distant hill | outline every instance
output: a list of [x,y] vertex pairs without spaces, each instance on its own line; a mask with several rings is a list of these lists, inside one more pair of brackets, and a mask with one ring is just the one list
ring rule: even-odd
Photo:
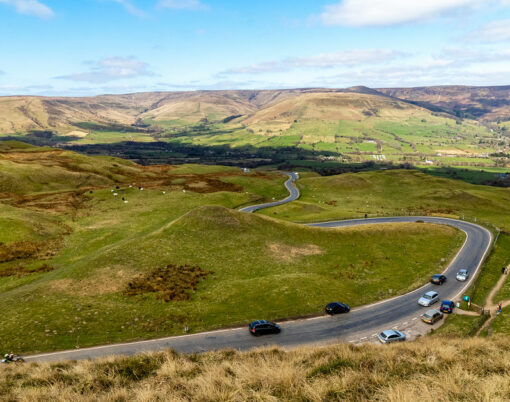
[[510,120],[510,86],[493,86],[481,87],[459,86],[432,86],[430,87],[402,88],[393,88],[377,89],[382,93],[409,101],[433,110],[440,110],[457,115],[459,117],[469,117],[487,121]]
[[[27,133],[33,131],[49,130],[65,136],[85,137],[90,130],[98,129],[127,130],[135,128],[142,129],[145,124],[159,124],[180,126],[202,122],[220,122],[238,117],[247,118],[247,122],[257,121],[273,114],[277,111],[288,111],[290,116],[295,113],[302,114],[302,106],[307,102],[317,111],[324,107],[324,112],[317,113],[317,117],[328,116],[341,119],[345,116],[349,119],[360,115],[373,104],[383,105],[386,112],[393,106],[409,110],[413,104],[434,112],[445,112],[455,116],[491,121],[510,119],[510,86],[492,87],[468,87],[456,86],[409,88],[388,88],[377,90],[361,86],[342,89],[325,89],[321,88],[270,90],[195,91],[173,92],[153,92],[118,95],[104,95],[92,97],[48,97],[20,96],[0,97],[0,135]],[[372,100],[368,101],[367,95],[373,96]],[[330,114],[337,106],[339,109]]]
[[307,93],[287,99],[264,108],[241,121],[249,127],[253,125],[257,126],[264,125],[285,129],[289,128],[300,120],[328,122],[349,121],[358,121],[376,117],[381,119],[388,120],[406,119],[415,116],[429,115],[431,113],[409,103],[383,96],[375,91],[366,91],[362,88],[362,92],[347,91],[343,92],[329,92]]

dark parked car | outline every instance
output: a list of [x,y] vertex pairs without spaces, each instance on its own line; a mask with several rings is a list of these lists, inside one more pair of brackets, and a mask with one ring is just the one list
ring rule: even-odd
[[452,313],[454,308],[454,302],[452,301],[444,300],[446,301],[442,301],[440,309],[441,312],[446,313]]
[[446,280],[447,279],[445,275],[438,274],[434,274],[430,279],[431,284],[442,285]]
[[253,322],[249,324],[249,330],[251,334],[256,336],[261,335],[278,333],[282,330],[280,328],[277,324],[263,320],[259,320]]
[[338,314],[347,313],[350,311],[350,307],[346,304],[337,302],[333,302],[326,305],[325,310],[326,313],[332,315]]

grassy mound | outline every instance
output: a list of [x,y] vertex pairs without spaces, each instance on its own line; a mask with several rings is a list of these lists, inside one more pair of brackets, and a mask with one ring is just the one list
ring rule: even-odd
[[104,359],[96,361],[1,366],[0,391],[8,400],[52,400],[56,401],[85,400],[109,401],[114,400],[205,400],[237,401],[241,400],[326,401],[410,401],[415,399],[448,401],[469,400],[482,400],[499,401],[507,400],[510,393],[510,354],[507,337],[487,339],[461,339],[448,337],[426,339],[420,342],[383,346],[368,344],[359,347],[343,344],[319,348],[305,348],[289,351],[273,348],[241,353],[229,350],[193,355],[181,355],[171,351],[130,357]]

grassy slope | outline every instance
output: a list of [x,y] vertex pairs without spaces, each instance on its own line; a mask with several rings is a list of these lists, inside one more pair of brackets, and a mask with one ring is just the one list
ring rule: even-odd
[[[228,142],[232,147],[250,145],[257,147],[270,147],[293,146],[310,150],[327,151],[337,154],[341,154],[354,161],[373,160],[372,154],[384,154],[387,160],[414,162],[425,161],[424,155],[429,154],[428,159],[466,165],[473,163],[492,164],[492,160],[471,158],[475,153],[492,153],[494,136],[484,127],[475,122],[467,120],[458,125],[453,119],[435,115],[425,109],[389,98],[371,94],[349,93],[308,93],[273,104],[243,118],[227,124],[234,132],[205,135],[201,132],[189,129],[185,136],[177,140],[203,145],[222,145]],[[437,152],[458,154],[459,158],[434,158]],[[404,154],[409,156],[403,159]]]
[[[460,124],[455,120],[411,104],[374,93],[338,92],[324,90],[296,91],[266,91],[268,99],[257,99],[266,96],[255,90],[250,96],[247,91],[143,94],[76,99],[0,98],[0,135],[17,135],[21,138],[32,129],[57,131],[61,135],[78,135],[70,138],[56,138],[55,142],[67,140],[81,144],[113,143],[123,141],[136,141],[151,142],[155,140],[150,132],[130,126],[138,119],[162,131],[163,139],[208,147],[218,145],[268,147],[293,147],[335,154],[350,162],[374,160],[373,155],[384,155],[387,161],[422,163],[427,159],[440,164],[462,166],[494,166],[495,162],[489,158],[475,156],[508,149],[508,141],[473,120],[465,120]],[[223,119],[230,116],[242,116],[224,124]],[[169,139],[164,135],[180,133],[178,137]],[[437,156],[438,152],[458,156],[452,157]]]
[[[299,182],[302,193],[300,200],[292,204],[260,212],[281,219],[311,221],[362,217],[366,213],[371,216],[413,214],[433,214],[450,216],[456,218],[463,216],[472,220],[475,216],[478,222],[487,222],[508,232],[510,228],[510,189],[473,185],[457,180],[439,178],[415,171],[395,170],[322,177],[311,175],[304,176]],[[493,253],[488,260],[478,283],[473,299],[476,304],[483,305],[490,289],[495,285],[501,274],[501,267],[510,263],[510,237],[504,233],[500,237]],[[452,317],[441,331],[459,334],[466,328],[471,328],[476,324],[477,318],[461,317]],[[495,332],[510,333],[510,322],[507,311],[492,326]],[[508,280],[496,297],[497,301],[510,299],[510,283]]]
[[[394,225],[329,231],[282,223],[257,216],[240,213],[220,207],[201,207],[174,221],[174,217],[183,212],[167,197],[168,209],[163,211],[136,209],[112,213],[106,203],[90,217],[75,223],[75,232],[66,239],[66,248],[49,262],[58,269],[44,274],[33,274],[29,283],[25,277],[0,279],[1,288],[5,289],[0,298],[0,308],[11,311],[0,331],[3,347],[27,351],[55,349],[181,333],[185,324],[193,331],[244,322],[261,317],[274,318],[321,312],[324,302],[343,296],[342,300],[356,306],[383,298],[400,293],[421,285],[425,277],[441,269],[441,258],[452,254],[463,240],[451,228],[420,225]],[[127,297],[122,294],[129,280],[139,273],[153,270],[168,264],[195,264],[214,273],[202,283],[190,301],[165,303],[153,296]],[[396,266],[402,267],[398,282],[387,283]],[[192,207],[193,200],[186,200],[186,208]],[[391,233],[391,237],[382,237],[381,233]]]
[[365,213],[373,216],[415,214],[437,214],[455,217],[476,218],[480,222],[488,222],[504,230],[510,229],[510,190],[469,184],[461,181],[439,178],[416,171],[398,170],[392,170],[322,177],[308,177],[298,181],[302,194],[300,201],[261,212],[281,219],[306,221],[340,219],[362,217]]
[[1,367],[0,391],[8,400],[52,400],[56,401],[81,400],[109,401],[114,400],[172,400],[176,401],[199,400],[237,401],[241,400],[326,401],[380,401],[405,402],[419,399],[425,401],[457,401],[462,400],[485,401],[505,401],[510,393],[510,355],[507,336],[489,339],[428,338],[420,342],[393,345],[384,347],[370,344],[357,347],[348,344],[283,351],[274,347],[247,352],[229,350],[192,355],[182,355],[168,351],[154,354],[104,359],[97,361],[70,362]]
[[[2,346],[19,350],[46,350],[177,333],[187,324],[192,331],[243,322],[260,316],[274,318],[319,312],[326,300],[341,298],[354,306],[390,296],[387,280],[396,265],[403,267],[399,283],[391,283],[391,294],[403,292],[422,283],[424,277],[441,268],[441,258],[452,254],[463,239],[450,228],[419,225],[394,225],[331,231],[309,228],[252,215],[242,214],[225,208],[284,195],[283,177],[269,173],[243,174],[239,169],[188,165],[171,168],[144,168],[112,158],[89,158],[71,153],[56,153],[35,148],[22,148],[13,144],[14,150],[1,154],[14,179],[7,190],[18,192],[0,203],[1,240],[8,246],[20,241],[58,241],[44,262],[56,269],[50,272],[0,278],[0,306],[9,313],[0,331]],[[192,264],[215,273],[201,283],[189,302],[165,303],[153,296],[127,297],[122,294],[128,283],[137,274],[163,267],[169,264]],[[70,202],[80,201],[76,208],[64,209],[66,199],[62,200],[60,210],[52,209],[52,202],[63,193],[52,193],[43,213],[40,204],[15,203],[27,198],[24,192],[37,193],[28,197],[47,197],[47,192],[76,190],[83,179],[73,179],[78,165],[80,174],[95,175],[100,185],[93,192],[75,191],[76,195]],[[0,264],[0,272],[21,265],[22,272],[40,268],[42,260],[26,258]],[[52,166],[43,184],[38,176],[26,175],[26,166],[37,167],[44,163]],[[141,191],[124,183],[131,174],[153,186]],[[111,188],[114,183],[119,183],[118,197],[114,197]],[[241,187],[224,190],[221,183],[231,183]],[[183,187],[190,178],[194,180],[184,193]],[[203,193],[204,186],[220,186]],[[260,288],[270,290],[262,299]],[[391,231],[391,240],[380,235]],[[424,242],[431,247],[420,247]]]
[[[484,305],[487,297],[491,289],[494,287],[501,276],[502,267],[507,267],[510,263],[510,235],[503,233],[499,237],[494,249],[494,250],[485,264],[483,274],[478,282],[476,286],[476,290],[472,298],[473,302],[479,305]],[[500,300],[505,300],[510,299],[509,285],[507,280],[507,282],[496,295],[494,299],[496,303]]]

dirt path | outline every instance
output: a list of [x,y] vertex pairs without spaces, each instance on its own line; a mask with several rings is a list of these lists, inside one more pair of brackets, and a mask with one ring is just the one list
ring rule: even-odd
[[[495,295],[501,288],[509,275],[507,274],[502,274],[496,285],[493,287],[487,297],[485,305],[485,309],[490,311],[491,316],[482,326],[477,332],[476,335],[478,336],[484,329],[488,328],[497,315],[498,304],[493,301]],[[503,308],[510,305],[510,300],[506,300],[501,302]],[[510,264],[506,269],[510,270]]]

